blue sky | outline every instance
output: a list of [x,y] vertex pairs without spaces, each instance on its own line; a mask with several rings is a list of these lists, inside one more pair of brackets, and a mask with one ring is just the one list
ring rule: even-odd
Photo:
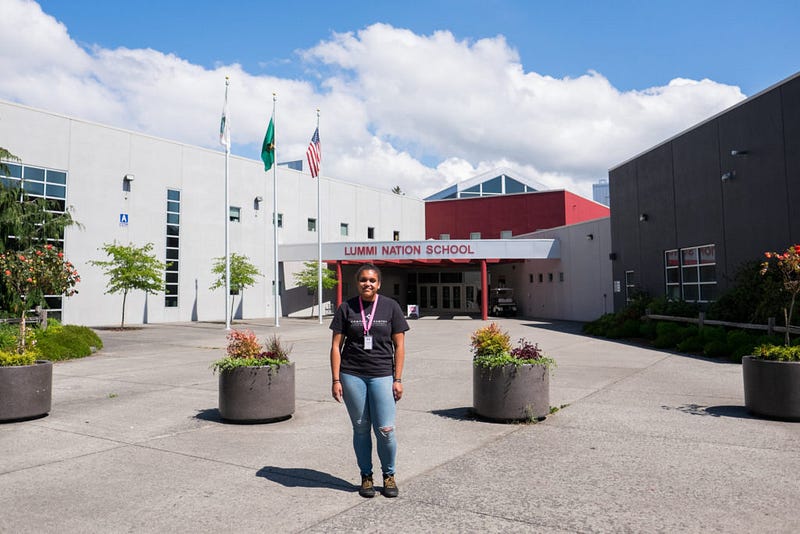
[[279,94],[279,159],[301,158],[313,128],[314,108],[322,108],[323,174],[387,189],[397,184],[418,197],[476,173],[504,166],[550,187],[564,187],[589,196],[591,183],[605,177],[608,168],[800,70],[799,1],[583,1],[441,0],[402,2],[362,2],[152,1],[41,0],[38,5],[29,0],[0,0],[0,9],[10,29],[0,36],[0,98],[214,149],[225,75],[230,74],[234,152],[255,160],[274,91]]
[[378,21],[424,34],[443,29],[452,31],[459,40],[503,35],[519,53],[526,68],[558,77],[582,75],[591,69],[602,73],[619,89],[637,89],[664,84],[674,77],[708,79],[739,86],[747,96],[795,73],[800,65],[800,40],[796,36],[800,22],[800,2],[773,0],[758,2],[737,0],[601,1],[472,0],[382,1],[306,1],[302,2],[241,0],[226,1],[142,0],[134,2],[79,0],[44,0],[39,5],[67,25],[72,36],[84,45],[99,44],[106,47],[156,48],[210,68],[219,63],[241,63],[249,72],[304,76],[293,52],[311,47],[334,32],[355,31]]

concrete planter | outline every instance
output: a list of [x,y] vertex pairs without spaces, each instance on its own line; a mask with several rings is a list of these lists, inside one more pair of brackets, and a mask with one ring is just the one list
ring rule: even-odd
[[290,417],[295,409],[295,367],[294,362],[277,366],[242,367],[220,372],[219,379],[219,410],[222,418],[229,421],[247,423],[270,422]]
[[800,421],[800,362],[788,362],[764,360],[753,356],[745,356],[742,360],[745,406],[753,414],[769,418],[792,421]]
[[0,367],[0,422],[28,419],[45,415],[51,410],[52,392],[52,361],[37,360],[34,365],[20,366],[8,366]]
[[518,366],[511,364],[505,366],[491,369],[473,366],[473,406],[477,415],[490,420],[506,422],[511,421],[539,419],[546,417],[550,413],[549,390],[549,369],[543,365],[526,364]]

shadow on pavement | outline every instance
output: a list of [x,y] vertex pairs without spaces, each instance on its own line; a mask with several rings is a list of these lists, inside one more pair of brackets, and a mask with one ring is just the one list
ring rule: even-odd
[[312,469],[302,468],[288,468],[273,466],[265,466],[256,473],[256,477],[262,477],[287,487],[320,488],[324,488],[335,489],[348,492],[356,492],[358,487],[347,481],[329,474]]
[[674,410],[693,415],[719,417],[726,417],[748,419],[756,419],[746,409],[744,406],[723,405],[717,406],[704,406],[696,404],[687,404],[679,406],[671,406],[661,405],[662,409],[667,410]]
[[475,415],[472,407],[459,407],[455,408],[436,410],[431,410],[430,413],[441,417],[458,420],[478,420],[478,417]]

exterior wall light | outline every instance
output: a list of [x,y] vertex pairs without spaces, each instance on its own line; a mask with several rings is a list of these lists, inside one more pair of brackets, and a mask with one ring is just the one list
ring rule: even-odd
[[740,156],[747,155],[748,153],[748,151],[744,150],[734,150],[736,149],[730,151],[731,156]]
[[639,220],[641,222],[645,222],[648,220],[648,216],[646,213],[642,213],[641,215],[640,213]]
[[735,176],[735,171],[725,172],[721,177],[721,182],[726,182],[732,180]]
[[590,233],[591,234],[587,234],[586,237],[587,240],[592,240],[594,239],[594,235]]

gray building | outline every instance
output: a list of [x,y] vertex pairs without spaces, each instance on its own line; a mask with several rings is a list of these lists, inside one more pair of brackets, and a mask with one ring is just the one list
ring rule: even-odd
[[798,73],[619,165],[609,170],[613,273],[616,309],[622,307],[634,289],[644,290],[652,296],[666,295],[671,298],[697,302],[713,301],[726,289],[739,268],[747,261],[761,259],[766,250],[783,250],[800,239],[800,77]]

